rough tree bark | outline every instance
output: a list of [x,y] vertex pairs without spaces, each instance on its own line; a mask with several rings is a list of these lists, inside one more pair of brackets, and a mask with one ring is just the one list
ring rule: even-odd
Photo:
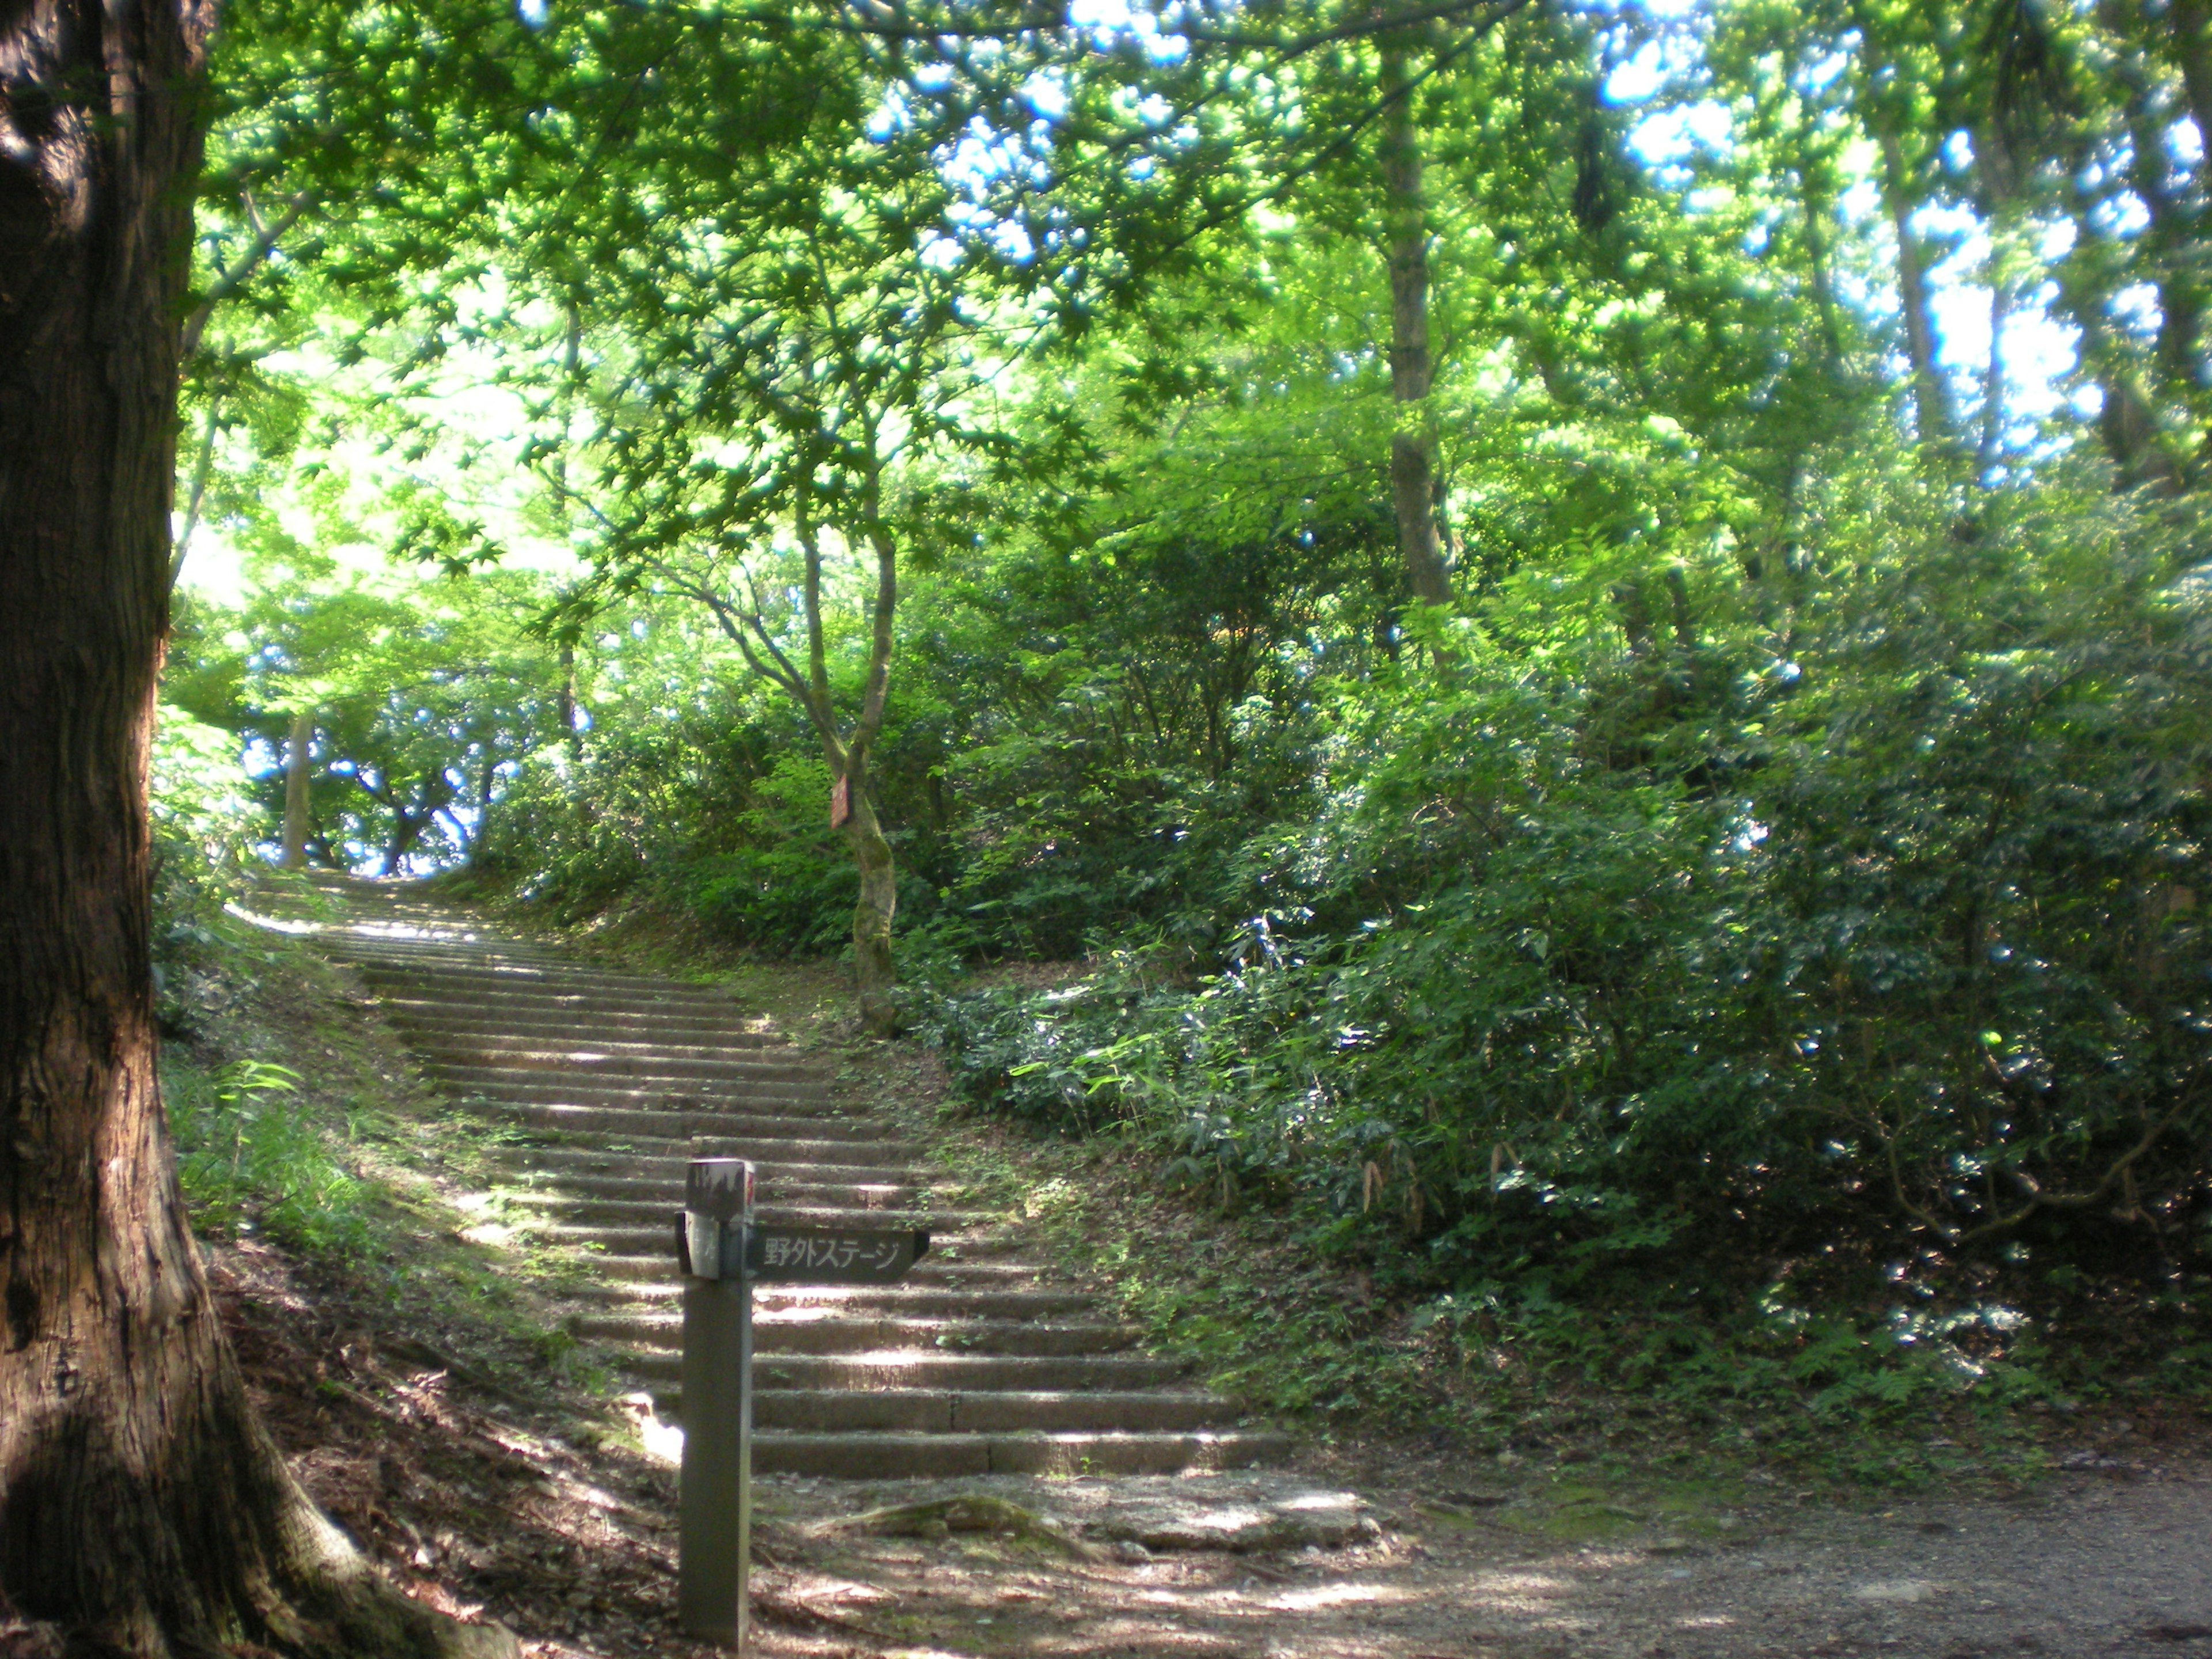
[[71,1653],[140,1656],[256,1650],[294,1654],[513,1653],[513,1638],[491,1627],[465,1631],[392,1590],[306,1500],[252,1409],[187,1228],[155,1079],[145,779],[157,667],[166,627],[178,363],[191,179],[199,160],[195,99],[214,9],[209,0],[11,0],[0,9],[0,1589],[22,1614],[64,1626]]
[[1385,191],[1385,222],[1392,298],[1392,336],[1389,357],[1397,420],[1392,434],[1390,474],[1400,549],[1408,586],[1416,599],[1431,605],[1449,604],[1452,596],[1436,508],[1438,449],[1434,412],[1429,401],[1433,379],[1428,318],[1429,265],[1422,153],[1405,41],[1388,39],[1381,48],[1382,94],[1389,102],[1383,125],[1381,158]]

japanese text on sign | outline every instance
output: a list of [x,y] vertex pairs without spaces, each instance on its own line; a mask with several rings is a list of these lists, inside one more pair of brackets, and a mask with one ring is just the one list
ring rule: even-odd
[[901,1253],[902,1239],[879,1234],[863,1237],[819,1235],[813,1237],[770,1236],[763,1240],[763,1265],[768,1267],[827,1267],[842,1270],[854,1266],[880,1271],[891,1266]]
[[909,1231],[889,1231],[789,1227],[756,1227],[750,1231],[746,1255],[748,1276],[781,1282],[859,1283],[897,1281],[928,1247],[927,1232]]

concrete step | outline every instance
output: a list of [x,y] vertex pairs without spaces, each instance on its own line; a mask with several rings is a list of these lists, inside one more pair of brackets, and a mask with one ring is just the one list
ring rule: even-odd
[[770,1431],[755,1437],[755,1472],[840,1479],[955,1478],[997,1473],[1063,1475],[1170,1474],[1240,1468],[1285,1456],[1290,1449],[1289,1437],[1268,1431],[1227,1430],[1178,1433],[848,1434]]
[[764,1161],[788,1161],[808,1155],[798,1148],[823,1148],[834,1158],[859,1146],[872,1154],[885,1154],[902,1144],[874,1139],[866,1131],[883,1132],[865,1121],[782,1115],[769,1116],[732,1111],[622,1109],[558,1102],[540,1103],[472,1096],[461,1097],[454,1104],[474,1114],[527,1127],[569,1135],[614,1136],[681,1144],[693,1139],[711,1143],[712,1149],[695,1152],[695,1157],[737,1157]]
[[1155,1432],[1225,1428],[1234,1422],[1234,1410],[1218,1396],[1200,1393],[1125,1390],[1101,1395],[1051,1391],[971,1392],[925,1388],[883,1389],[871,1391],[789,1389],[763,1385],[754,1395],[756,1429],[830,1432],[867,1431],[946,1434],[1073,1431]]
[[[646,1188],[681,1192],[690,1155],[688,1140],[683,1154],[651,1155],[630,1152],[578,1147],[526,1147],[502,1149],[493,1155],[493,1164],[520,1172],[528,1170],[547,1184],[598,1179],[623,1180]],[[932,1180],[901,1164],[884,1163],[769,1162],[756,1160],[757,1178],[762,1184],[817,1181],[868,1185],[911,1185],[933,1192],[961,1190],[957,1183]],[[854,1155],[874,1149],[866,1143],[843,1148]]]
[[626,1045],[629,1052],[615,1052],[587,1045],[529,1046],[489,1042],[475,1038],[453,1042],[439,1039],[418,1039],[417,1051],[435,1067],[607,1079],[616,1086],[632,1086],[629,1079],[678,1087],[697,1081],[780,1086],[800,1096],[828,1097],[830,1084],[818,1067],[790,1060],[759,1057],[702,1057],[702,1051],[656,1048],[649,1045]]
[[[1092,1321],[1012,1321],[857,1316],[806,1308],[787,1308],[759,1314],[754,1322],[757,1354],[850,1353],[884,1348],[908,1348],[926,1352],[1054,1357],[1121,1352],[1133,1347],[1141,1334],[1134,1326]],[[579,1337],[644,1349],[680,1349],[682,1336],[682,1313],[672,1306],[664,1311],[605,1313],[575,1316],[570,1325]]]
[[[1103,1398],[1120,1391],[1159,1389],[1174,1384],[1184,1373],[1176,1364],[1138,1355],[1111,1353],[1043,1357],[945,1352],[921,1349],[896,1349],[856,1353],[787,1353],[756,1355],[756,1379],[760,1389],[781,1389],[823,1392],[911,1389],[1079,1393]],[[632,1350],[623,1356],[623,1368],[642,1378],[673,1382],[680,1378],[680,1354],[672,1351]]]
[[453,1091],[535,1100],[548,1092],[581,1103],[617,1105],[671,1102],[684,1107],[712,1107],[727,1103],[761,1103],[858,1122],[874,1121],[863,1115],[837,1109],[826,1083],[772,1080],[720,1079],[614,1073],[586,1065],[546,1066],[527,1068],[454,1063],[434,1055],[419,1055],[424,1074]]
[[[908,1280],[892,1285],[821,1287],[761,1285],[754,1291],[757,1316],[764,1322],[774,1317],[881,1316],[904,1319],[1003,1320],[1078,1318],[1095,1314],[1094,1297],[1076,1289],[920,1284]],[[681,1288],[676,1278],[672,1227],[669,1253],[648,1257],[600,1257],[592,1263],[599,1282],[580,1285],[571,1294],[580,1302],[638,1310],[678,1307]]]
[[550,1035],[556,1037],[641,1036],[678,1034],[685,1041],[709,1040],[772,1051],[793,1048],[781,1034],[735,1024],[721,1012],[690,1013],[675,1008],[624,1012],[596,1008],[588,996],[567,1000],[575,1006],[550,1009],[510,1007],[496,999],[471,997],[456,1000],[380,994],[378,1005],[402,1031],[439,1030]]

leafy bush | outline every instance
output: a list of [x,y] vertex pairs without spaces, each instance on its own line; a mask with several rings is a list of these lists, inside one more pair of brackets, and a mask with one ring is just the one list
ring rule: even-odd
[[1324,1239],[1375,1251],[1407,1280],[1434,1288],[1583,1284],[1631,1267],[1646,1280],[1696,1261],[1738,1279],[1790,1260],[2026,1256],[2137,1267],[2201,1249],[2212,1108],[2204,732],[2212,729],[2212,581],[2173,576],[2152,531],[2118,512],[2021,526],[1842,572],[1803,616],[1788,659],[1713,624],[1667,643],[1560,633],[1578,599],[1553,577],[1508,590],[1451,650],[1447,674],[1340,682],[1311,822],[1279,824],[1247,842],[1248,903],[1220,971],[1188,986],[1149,982],[1123,963],[1066,990],[953,994],[921,1012],[963,1091],[1009,1111],[1083,1128],[1114,1122],[1154,1137],[1174,1173],[1234,1194],[1261,1188],[1313,1207]]

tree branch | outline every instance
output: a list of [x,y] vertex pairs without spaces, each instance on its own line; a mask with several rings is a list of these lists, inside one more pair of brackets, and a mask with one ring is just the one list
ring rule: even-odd
[[314,199],[310,192],[302,190],[290,198],[282,216],[273,222],[264,222],[249,191],[240,192],[245,212],[254,235],[246,249],[228,270],[217,268],[216,279],[186,317],[183,328],[180,360],[187,362],[195,356],[206,327],[217,305],[234,293],[273,251],[280,239],[299,221]]

